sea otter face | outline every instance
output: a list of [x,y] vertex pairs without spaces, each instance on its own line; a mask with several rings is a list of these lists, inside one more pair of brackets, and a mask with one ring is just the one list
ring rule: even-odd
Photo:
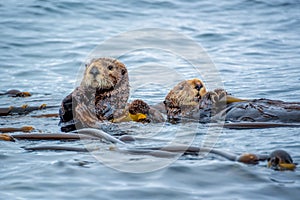
[[203,83],[200,79],[193,79],[189,80],[183,81],[178,84],[170,91],[166,97],[164,102],[167,113],[168,118],[176,120],[190,111],[197,107],[198,104],[200,99],[206,94],[206,89]]
[[147,103],[142,100],[138,99],[137,99],[130,103],[128,109],[130,118],[134,121],[139,122],[145,123],[149,123],[151,121],[146,117],[149,115],[150,107]]
[[81,84],[87,88],[96,89],[112,90],[117,86],[118,86],[124,82],[123,80],[128,80],[128,75],[127,70],[124,64],[114,59],[106,58],[100,58],[98,59],[92,60],[91,63],[86,66],[86,71],[85,69],[84,77]]
[[149,114],[150,106],[142,100],[138,99],[135,100],[129,104],[129,108],[128,109],[130,114],[135,114],[140,113],[145,114]]

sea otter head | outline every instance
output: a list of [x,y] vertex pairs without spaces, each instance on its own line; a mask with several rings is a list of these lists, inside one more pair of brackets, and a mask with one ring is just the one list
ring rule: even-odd
[[297,163],[293,163],[293,161],[291,157],[286,151],[282,150],[276,150],[272,152],[267,160],[268,160],[268,166],[269,168],[273,168],[275,170],[294,170],[296,167]]
[[206,89],[203,83],[200,79],[196,79],[187,80],[183,81],[178,84],[170,91],[166,97],[164,102],[167,113],[168,119],[171,120],[179,120],[181,116],[183,116],[189,112],[190,111],[197,107],[198,104],[200,99],[206,94]]
[[128,109],[130,118],[134,121],[139,122],[150,122],[149,119],[147,119],[148,116],[150,111],[150,107],[147,103],[140,99],[137,99],[130,103]]
[[145,114],[149,114],[150,107],[147,103],[140,99],[137,99],[133,101],[129,104],[129,108],[128,109],[130,114],[134,115],[140,113]]
[[117,87],[119,87],[124,83],[128,83],[128,75],[127,70],[124,64],[119,61],[115,59],[109,58],[99,58],[97,59],[93,59],[90,63],[86,65],[86,68],[84,73],[84,77],[81,83],[82,86],[89,89],[109,90],[113,90]]

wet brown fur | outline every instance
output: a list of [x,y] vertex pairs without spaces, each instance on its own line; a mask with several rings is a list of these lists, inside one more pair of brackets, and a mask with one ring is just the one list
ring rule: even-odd
[[[129,97],[129,82],[128,73],[125,65],[116,59],[108,58],[99,58],[97,59],[93,59],[86,67],[83,78],[79,87],[78,87],[69,95],[64,99],[61,108],[60,115],[62,123],[73,120],[81,122],[85,126],[93,126],[97,121],[110,120],[119,116],[126,105]],[[70,109],[70,103],[72,107]]]
[[200,79],[196,79],[186,80],[181,82],[174,87],[167,95],[164,102],[167,113],[168,119],[172,118],[176,118],[180,116],[183,116],[187,114],[194,109],[197,109],[199,102],[200,99],[205,95],[206,91],[206,89],[203,83]]

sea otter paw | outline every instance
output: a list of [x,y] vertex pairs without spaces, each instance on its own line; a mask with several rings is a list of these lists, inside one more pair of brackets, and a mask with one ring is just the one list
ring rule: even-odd
[[103,118],[104,119],[110,120],[114,118],[113,113],[114,115],[115,109],[115,107],[113,106],[111,106],[111,104],[107,102],[102,102],[102,103],[97,105],[96,107],[96,111],[95,112],[99,118],[99,119]]
[[115,107],[114,106],[110,106],[110,104],[108,104],[106,108],[103,112],[103,116],[107,119],[111,119],[115,117],[113,115],[115,111]]

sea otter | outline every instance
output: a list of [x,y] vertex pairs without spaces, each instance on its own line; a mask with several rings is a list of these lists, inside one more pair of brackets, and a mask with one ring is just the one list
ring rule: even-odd
[[119,117],[122,113],[127,103],[129,95],[129,83],[128,72],[125,65],[116,59],[108,58],[98,58],[93,60],[88,64],[86,66],[83,78],[80,85],[62,101],[61,107],[59,111],[61,130],[64,132],[68,132],[80,127],[93,127],[97,121],[112,120]]
[[267,160],[268,160],[268,167],[277,170],[294,170],[296,167],[297,163],[294,163],[291,157],[286,151],[282,150],[274,150],[270,155]]
[[[180,118],[185,117],[205,123],[222,121],[229,122],[256,122],[261,128],[261,123],[275,123],[279,124],[290,123],[300,123],[300,102],[285,102],[277,100],[263,99],[257,99],[249,100],[236,98],[227,93],[225,90],[219,89],[207,92],[205,89],[200,98],[193,102],[193,106],[188,109],[189,113],[184,112],[186,105],[191,105],[191,99],[195,99],[195,86],[194,79],[181,82],[170,91],[166,98],[165,103],[168,119],[176,118]],[[201,80],[202,87],[205,88],[203,83]],[[184,85],[186,87],[180,87],[180,85]],[[277,128],[276,124],[272,124]],[[252,127],[247,124],[248,127]]]
[[175,123],[183,117],[189,117],[199,110],[198,108],[200,99],[206,94],[206,89],[203,83],[200,79],[194,79],[183,81],[178,84],[169,92],[165,98],[164,103],[168,120],[173,123]]

